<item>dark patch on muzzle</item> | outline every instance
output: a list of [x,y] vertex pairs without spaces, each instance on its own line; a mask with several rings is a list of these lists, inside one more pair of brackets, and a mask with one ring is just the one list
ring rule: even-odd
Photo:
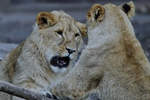
[[50,60],[50,64],[56,67],[63,68],[68,66],[70,62],[70,57],[68,56],[63,57],[57,56],[56,56],[52,57],[52,59]]

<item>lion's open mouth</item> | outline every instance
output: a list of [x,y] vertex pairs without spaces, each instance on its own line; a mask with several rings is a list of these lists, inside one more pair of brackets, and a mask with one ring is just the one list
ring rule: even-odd
[[69,56],[62,57],[58,56],[54,56],[53,58],[52,56],[51,62],[50,60],[51,65],[61,68],[66,67],[69,65],[70,60]]

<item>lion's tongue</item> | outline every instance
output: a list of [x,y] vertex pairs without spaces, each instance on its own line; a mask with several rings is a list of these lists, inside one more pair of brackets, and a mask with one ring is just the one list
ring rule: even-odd
[[61,68],[66,67],[69,65],[70,59],[68,56],[64,57],[54,56],[53,58],[52,56],[51,62],[50,60],[51,65]]

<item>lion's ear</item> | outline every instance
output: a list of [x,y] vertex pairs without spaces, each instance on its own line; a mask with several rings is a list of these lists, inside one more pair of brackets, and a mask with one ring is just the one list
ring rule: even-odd
[[82,36],[82,38],[85,44],[87,44],[88,40],[87,29],[86,25],[79,22],[76,23],[79,29]]
[[122,4],[121,6],[120,4],[120,8],[126,13],[129,18],[132,18],[135,14],[135,6],[133,2],[131,0],[130,2]]
[[90,9],[88,12],[87,17],[88,21],[92,20],[91,21],[101,22],[103,19],[104,18],[105,10],[103,6],[99,4],[94,4]]
[[86,25],[79,22],[76,23],[78,28],[79,28],[80,31],[82,36],[85,37],[83,36],[87,36],[87,29]]
[[57,23],[57,20],[55,15],[49,12],[40,12],[37,16],[36,20],[37,26],[38,24],[39,29],[44,29],[54,25]]

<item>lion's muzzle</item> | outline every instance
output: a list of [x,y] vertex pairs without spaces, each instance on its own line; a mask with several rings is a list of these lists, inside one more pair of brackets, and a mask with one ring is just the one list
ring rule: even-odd
[[68,56],[62,57],[58,56],[54,56],[54,58],[53,56],[50,62],[51,65],[61,68],[67,67],[69,65],[70,61],[70,57]]

